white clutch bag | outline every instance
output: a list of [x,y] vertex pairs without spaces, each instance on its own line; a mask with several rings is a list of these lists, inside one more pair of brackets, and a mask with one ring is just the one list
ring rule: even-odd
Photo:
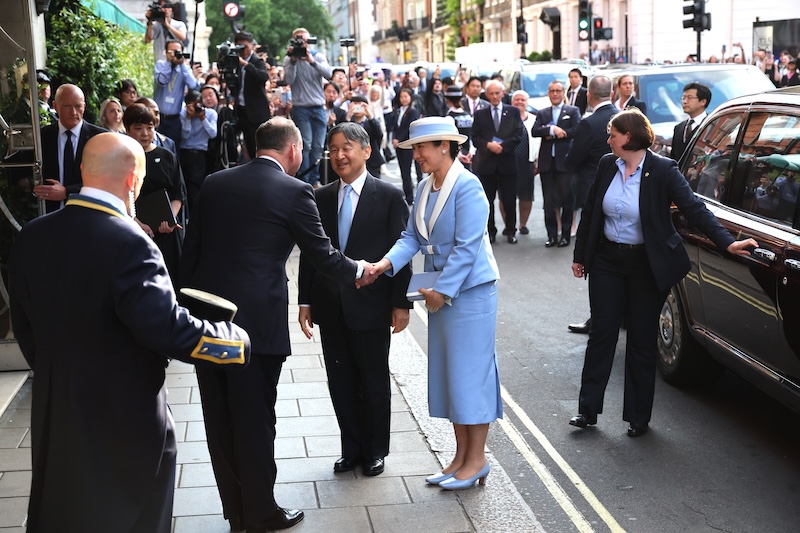
[[424,300],[423,294],[419,292],[419,288],[432,289],[436,281],[442,272],[440,271],[432,271],[413,274],[410,280],[407,291],[406,296],[409,301],[417,301]]

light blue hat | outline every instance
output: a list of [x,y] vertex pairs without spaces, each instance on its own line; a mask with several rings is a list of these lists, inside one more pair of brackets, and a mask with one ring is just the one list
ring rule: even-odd
[[408,140],[398,143],[397,148],[406,149],[410,149],[414,144],[431,141],[439,141],[444,140],[453,141],[462,144],[467,141],[467,136],[460,134],[452,117],[447,116],[445,117],[427,117],[416,120],[410,124],[409,132],[410,136]]

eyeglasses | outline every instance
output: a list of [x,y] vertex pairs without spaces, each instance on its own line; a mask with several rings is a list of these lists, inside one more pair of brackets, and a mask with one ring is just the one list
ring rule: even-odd
[[700,99],[696,96],[690,95],[685,95],[681,97],[681,101],[686,101],[694,99]]
[[553,89],[555,90],[550,90],[547,92],[552,93],[560,93],[565,92],[561,89]]

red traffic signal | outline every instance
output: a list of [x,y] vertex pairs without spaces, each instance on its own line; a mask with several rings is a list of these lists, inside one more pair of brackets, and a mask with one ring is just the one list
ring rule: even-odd
[[223,7],[223,12],[224,16],[227,21],[235,21],[239,19],[244,16],[244,7],[239,5],[238,0],[229,0],[224,2]]
[[595,31],[603,28],[603,19],[599,17],[595,17],[593,21]]

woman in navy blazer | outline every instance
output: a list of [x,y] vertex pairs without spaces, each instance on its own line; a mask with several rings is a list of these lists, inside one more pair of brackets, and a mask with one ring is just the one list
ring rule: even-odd
[[430,176],[420,183],[408,227],[394,246],[375,267],[378,272],[394,275],[419,252],[423,253],[426,272],[442,272],[431,288],[419,288],[428,309],[429,411],[431,416],[449,419],[453,423],[456,441],[456,453],[451,463],[440,473],[426,478],[427,482],[449,490],[470,488],[478,479],[483,483],[490,470],[484,449],[490,423],[503,415],[495,346],[498,271],[486,229],[489,212],[489,205],[480,181],[457,160],[460,144],[466,141],[466,136],[459,134],[453,117],[427,117],[411,123],[409,140],[397,145],[401,149],[413,148],[414,158]]
[[[390,127],[393,132],[393,147],[396,149],[398,144],[409,139],[409,129],[412,122],[420,118],[420,111],[413,107],[413,94],[410,88],[402,88],[398,96],[400,106],[393,112]],[[406,202],[410,205],[413,203],[414,195],[414,187],[411,178],[411,167],[413,159],[410,151],[406,150],[396,150],[398,165],[400,169]],[[421,170],[417,168],[418,182],[421,175]]]
[[673,160],[655,154],[647,148],[656,140],[651,124],[638,108],[630,108],[617,114],[610,120],[608,143],[613,151],[601,159],[595,180],[589,192],[577,234],[572,268],[575,278],[588,275],[590,305],[592,314],[579,398],[579,414],[568,423],[581,428],[596,424],[598,414],[602,413],[604,393],[611,371],[622,315],[627,321],[627,331],[623,420],[629,422],[628,436],[637,437],[647,433],[653,404],[657,356],[657,335],[658,315],[670,288],[681,280],[690,270],[689,257],[671,220],[671,203],[675,204],[690,223],[710,238],[720,250],[739,255],[750,255],[746,248],[758,246],[753,239],[736,241],[694,194]]

